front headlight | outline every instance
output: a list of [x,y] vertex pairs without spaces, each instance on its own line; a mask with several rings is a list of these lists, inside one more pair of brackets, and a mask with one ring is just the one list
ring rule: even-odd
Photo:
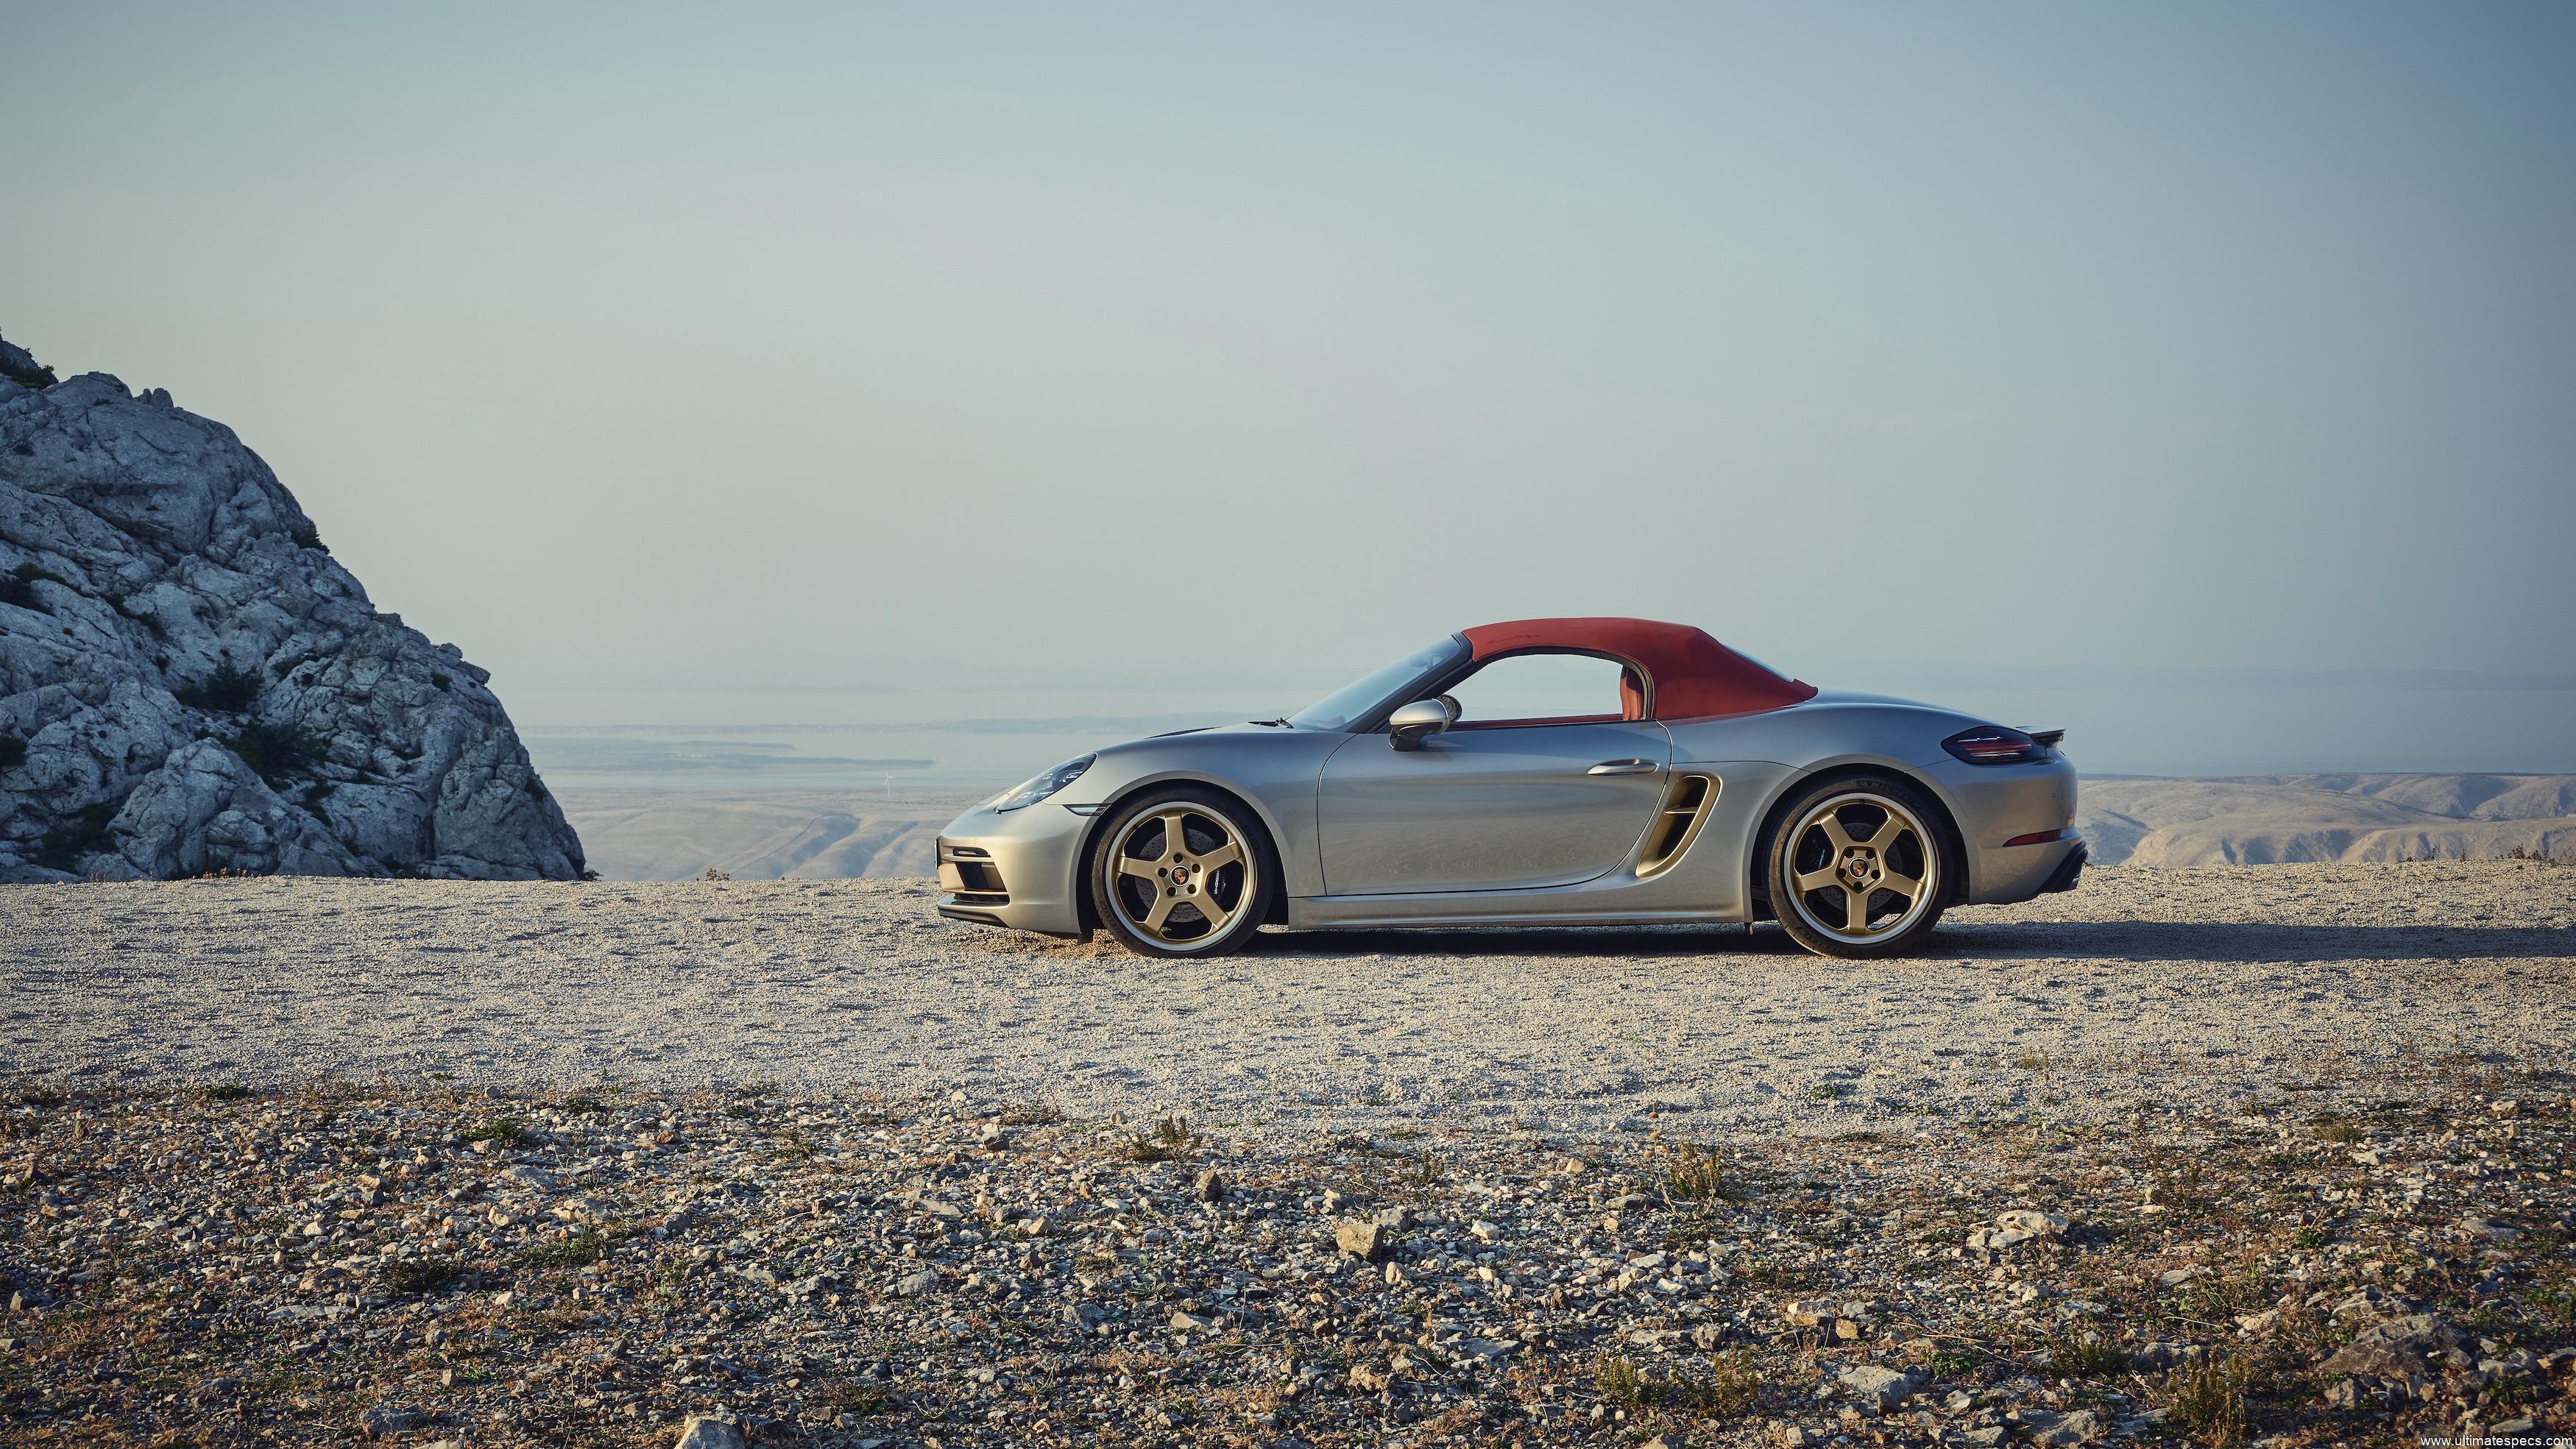
[[997,811],[1010,811],[1041,801],[1058,792],[1079,778],[1093,763],[1096,756],[1087,754],[1059,764],[1002,794],[993,801],[991,808]]

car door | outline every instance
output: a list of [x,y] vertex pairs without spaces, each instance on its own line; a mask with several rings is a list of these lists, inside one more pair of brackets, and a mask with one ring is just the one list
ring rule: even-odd
[[[1467,711],[1455,726],[1407,751],[1394,750],[1386,733],[1357,734],[1326,761],[1318,783],[1318,833],[1327,892],[1334,895],[1524,889],[1576,884],[1604,875],[1628,859],[1662,800],[1671,756],[1670,734],[1655,721],[1622,719],[1617,667],[1595,679],[1588,671],[1511,670],[1456,685]],[[1557,701],[1574,705],[1573,717],[1535,713]],[[1582,707],[1604,704],[1607,714],[1581,714]]]

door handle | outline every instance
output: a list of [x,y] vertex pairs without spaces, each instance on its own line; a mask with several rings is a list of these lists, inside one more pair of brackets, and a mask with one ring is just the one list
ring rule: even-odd
[[1659,767],[1651,761],[1641,758],[1622,759],[1595,764],[1586,771],[1587,775],[1600,776],[1639,774],[1655,772]]

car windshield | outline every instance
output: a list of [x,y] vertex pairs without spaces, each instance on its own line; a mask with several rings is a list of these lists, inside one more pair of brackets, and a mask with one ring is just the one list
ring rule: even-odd
[[1298,729],[1341,730],[1385,702],[1399,689],[1460,657],[1467,646],[1459,636],[1452,635],[1402,657],[1348,685],[1290,717],[1289,723]]

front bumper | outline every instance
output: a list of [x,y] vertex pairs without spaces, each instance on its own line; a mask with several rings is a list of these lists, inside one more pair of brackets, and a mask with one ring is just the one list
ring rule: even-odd
[[937,841],[941,915],[977,923],[1064,936],[1082,936],[1079,866],[1089,818],[1048,800],[1005,813],[978,806],[945,826]]

